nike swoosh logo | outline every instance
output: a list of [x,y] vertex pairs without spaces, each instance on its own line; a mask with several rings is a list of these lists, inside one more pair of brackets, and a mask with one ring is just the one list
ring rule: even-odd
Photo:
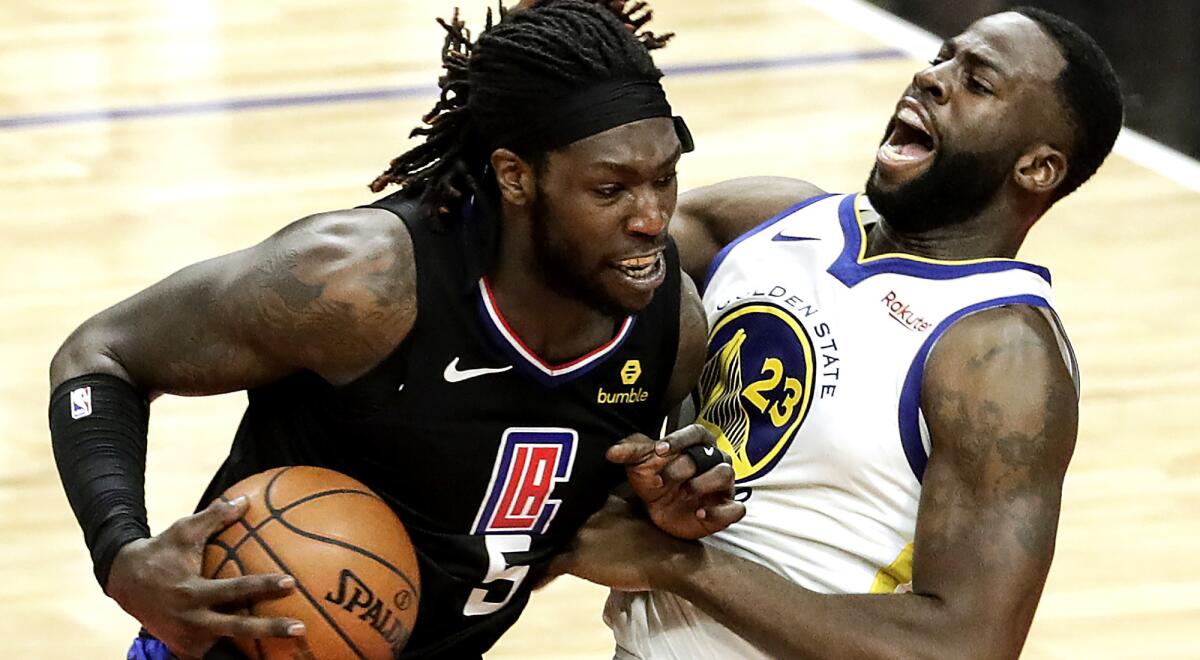
[[459,357],[455,357],[446,367],[443,374],[445,380],[449,383],[456,383],[464,381],[480,376],[491,374],[504,372],[512,369],[512,365],[499,368],[480,368],[459,370],[457,366],[459,361]]
[[772,238],[772,241],[778,241],[782,242],[791,241],[816,241],[821,239],[810,237],[802,237],[786,235],[781,231]]

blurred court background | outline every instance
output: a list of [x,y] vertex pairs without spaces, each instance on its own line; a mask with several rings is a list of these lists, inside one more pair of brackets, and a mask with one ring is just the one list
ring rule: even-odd
[[[138,625],[101,594],[54,469],[46,427],[47,366],[65,335],[88,316],[191,262],[254,243],[288,222],[313,212],[355,206],[372,198],[365,185],[408,145],[406,134],[432,103],[441,31],[432,18],[449,14],[455,3],[441,0],[261,0],[102,0],[72,3],[6,0],[0,6],[0,210],[0,575],[0,656],[18,658],[121,658]],[[1200,277],[1193,261],[1200,246],[1200,165],[1145,138],[1128,133],[1097,178],[1058,206],[1036,227],[1022,256],[1054,270],[1058,304],[1081,360],[1084,378],[1080,441],[1066,484],[1057,555],[1024,656],[1031,658],[1199,658],[1200,557],[1200,404]],[[750,173],[798,176],[837,191],[860,190],[888,117],[912,73],[936,53],[936,40],[857,0],[655,0],[657,30],[678,32],[675,42],[658,56],[673,103],[689,120],[699,149],[680,166],[683,189]],[[1060,10],[1092,30],[1113,52],[1131,95],[1130,118],[1144,132],[1196,148],[1196,3],[1079,2],[1037,3]],[[152,528],[159,530],[188,512],[229,446],[245,397],[235,394],[204,399],[162,398],[153,407],[147,487]],[[599,619],[604,591],[573,579],[562,579],[535,595],[526,615],[489,658],[610,658],[611,638]],[[949,35],[1004,2],[881,2]],[[481,25],[486,1],[461,0],[466,20]]]

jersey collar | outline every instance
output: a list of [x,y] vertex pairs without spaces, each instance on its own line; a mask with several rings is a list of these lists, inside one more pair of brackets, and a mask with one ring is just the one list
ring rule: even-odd
[[543,359],[524,343],[507,322],[497,305],[487,278],[483,276],[478,282],[479,306],[485,328],[498,345],[511,357],[518,368],[548,386],[555,386],[575,379],[587,373],[603,362],[605,358],[617,352],[629,336],[635,321],[635,315],[626,316],[612,338],[600,346],[584,355],[563,364],[552,364]]
[[1051,275],[1047,268],[1012,259],[1002,258],[991,258],[960,260],[942,260],[898,253],[887,253],[865,258],[866,244],[866,231],[861,218],[861,211],[858,204],[859,194],[845,195],[839,205],[838,214],[844,240],[843,249],[833,264],[829,267],[828,272],[848,287],[852,287],[873,276],[885,273],[901,274],[926,279],[954,279],[981,273],[997,272],[1017,269],[1032,272],[1050,283]]

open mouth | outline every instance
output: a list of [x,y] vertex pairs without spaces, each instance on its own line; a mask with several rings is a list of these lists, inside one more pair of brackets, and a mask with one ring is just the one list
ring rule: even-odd
[[937,140],[922,114],[917,111],[915,102],[905,99],[892,121],[892,130],[877,152],[877,163],[889,174],[891,179],[911,179],[928,168],[937,149]]
[[655,286],[662,281],[665,270],[663,255],[661,250],[648,255],[625,258],[616,262],[615,266],[618,271],[640,288],[647,286]]

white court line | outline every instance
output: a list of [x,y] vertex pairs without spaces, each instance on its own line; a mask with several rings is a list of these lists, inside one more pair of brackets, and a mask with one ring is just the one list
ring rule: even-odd
[[[890,46],[898,49],[919,60],[926,60],[936,55],[942,41],[939,37],[876,7],[863,0],[804,0],[806,4],[835,20],[865,33]],[[1191,190],[1200,192],[1200,162],[1180,152],[1128,128],[1123,128],[1115,145],[1116,152],[1136,163]]]

